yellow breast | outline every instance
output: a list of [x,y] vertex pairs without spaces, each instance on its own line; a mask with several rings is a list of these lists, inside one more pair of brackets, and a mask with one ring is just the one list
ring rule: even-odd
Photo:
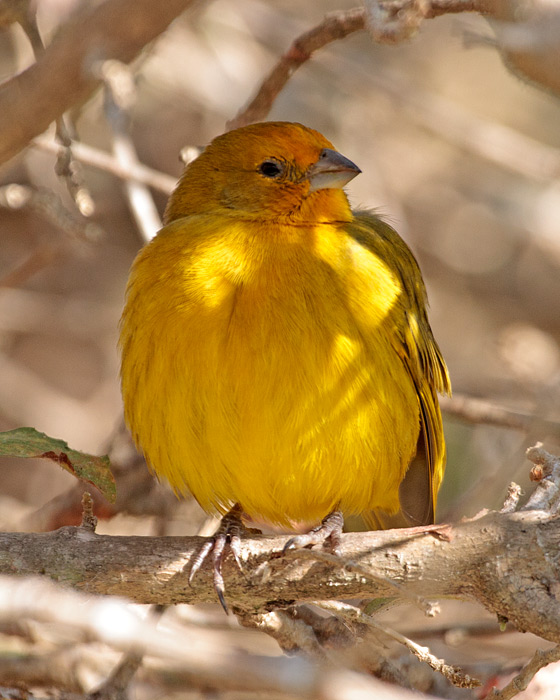
[[267,231],[243,221],[224,223],[207,214],[180,219],[168,225],[138,256],[131,275],[121,329],[122,381],[126,420],[152,469],[180,492],[189,490],[206,510],[224,512],[238,502],[248,514],[286,525],[293,521],[318,521],[336,507],[355,514],[380,507],[392,512],[398,508],[398,486],[415,451],[419,428],[418,398],[413,383],[394,348],[393,335],[400,309],[400,279],[375,253],[360,245],[339,225],[276,226]]

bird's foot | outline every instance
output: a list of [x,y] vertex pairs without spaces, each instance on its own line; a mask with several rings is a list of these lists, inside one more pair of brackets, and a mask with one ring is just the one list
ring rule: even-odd
[[207,540],[193,559],[189,575],[189,584],[191,584],[195,576],[211,553],[213,568],[213,583],[214,589],[225,612],[230,613],[225,599],[225,587],[222,572],[222,565],[226,554],[225,550],[228,544],[239,570],[243,571],[240,556],[241,535],[247,531],[241,519],[243,509],[237,503],[222,519],[216,534]]
[[329,539],[329,546],[333,554],[340,555],[340,547],[344,521],[341,511],[333,511],[322,520],[321,524],[311,530],[307,533],[298,535],[288,540],[283,549],[283,552],[290,550],[310,547],[317,544],[325,544]]

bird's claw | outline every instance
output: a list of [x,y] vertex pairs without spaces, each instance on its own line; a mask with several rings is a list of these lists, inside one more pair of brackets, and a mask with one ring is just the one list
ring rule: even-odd
[[324,544],[329,540],[329,546],[333,554],[340,555],[341,536],[344,522],[341,511],[333,511],[322,520],[321,524],[306,533],[295,536],[289,539],[284,546],[282,551],[284,553],[290,550],[308,548],[318,544]]
[[241,549],[241,540],[240,533],[245,529],[241,519],[242,512],[240,507],[236,505],[223,517],[218,530],[215,535],[208,539],[199,550],[193,560],[189,574],[188,581],[191,586],[194,578],[211,553],[213,569],[213,586],[219,600],[225,612],[229,615],[229,610],[225,598],[225,586],[222,571],[222,566],[225,556],[225,551],[228,544],[239,570],[243,572],[243,568],[240,557]]

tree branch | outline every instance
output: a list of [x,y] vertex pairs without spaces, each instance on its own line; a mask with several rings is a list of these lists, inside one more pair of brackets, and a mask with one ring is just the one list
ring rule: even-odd
[[547,651],[537,650],[531,660],[522,670],[519,674],[514,677],[503,689],[499,690],[494,689],[491,694],[487,696],[489,700],[510,700],[521,692],[527,689],[529,684],[538,671],[549,664],[560,661],[560,647],[557,646]]
[[159,35],[185,9],[195,0],[167,0],[163,3],[155,3],[150,0],[106,0],[93,8],[86,4],[81,12],[62,28],[35,64],[0,86],[0,163],[11,158],[74,104],[89,98],[101,81],[94,76],[93,66],[96,62],[113,59],[125,62],[131,61],[145,45]]
[[[523,76],[544,87],[560,94],[560,73],[557,68],[560,57],[560,45],[557,41],[539,42],[545,32],[547,37],[554,36],[550,29],[551,22],[555,27],[560,27],[560,11],[541,0],[534,0],[523,5],[525,22],[515,23],[509,21],[516,15],[518,4],[515,0],[421,0],[366,0],[366,8],[356,8],[327,15],[323,21],[295,39],[262,83],[253,99],[225,126],[228,131],[266,118],[276,98],[296,70],[311,58],[314,52],[353,33],[367,29],[376,41],[384,43],[396,43],[410,38],[419,28],[423,20],[453,13],[478,12],[501,22],[497,26],[498,36],[497,47],[501,49],[507,65]],[[519,36],[530,39],[520,45]]]
[[296,70],[311,57],[314,52],[334,41],[344,38],[350,34],[364,29],[364,10],[360,8],[355,8],[346,12],[338,12],[327,15],[322,22],[297,38],[285,54],[284,53],[274,68],[261,85],[254,99],[231,120],[226,124],[226,129],[231,130],[264,119],[268,114],[276,98]]
[[[308,551],[300,558],[279,556],[287,537],[259,537],[243,541],[241,549],[244,573],[240,573],[229,556],[224,567],[228,598],[234,610],[258,612],[299,602],[340,598],[389,597],[406,601],[413,596],[476,599],[488,609],[510,620],[519,630],[532,632],[551,641],[560,642],[560,518],[548,516],[540,510],[514,513],[488,513],[476,519],[430,529],[414,529],[345,534],[342,540],[342,562],[337,565],[310,557]],[[215,600],[211,572],[205,567],[190,588],[185,571],[204,540],[196,537],[119,537],[98,535],[82,528],[66,527],[54,532],[43,534],[8,533],[0,535],[0,573],[27,575],[39,573],[90,593],[120,595],[137,602],[166,604],[211,602]],[[344,562],[359,563],[360,572],[345,569]],[[393,581],[397,581],[402,591],[394,589]]]
[[440,405],[443,412],[449,416],[474,424],[482,424],[502,427],[524,432],[532,431],[551,436],[560,437],[560,423],[543,418],[537,415],[496,405],[488,401],[461,394],[454,394],[453,397],[440,397]]
[[[177,183],[177,177],[158,171],[140,163],[130,163],[125,164],[119,161],[114,155],[78,141],[72,141],[72,150],[74,158],[82,163],[109,173],[120,179],[127,181],[139,182],[165,194],[170,195]],[[33,140],[31,145],[48,152],[58,155],[65,148],[60,144],[46,136],[40,136]]]
[[0,576],[0,620],[19,620],[23,618],[61,624],[74,631],[73,642],[97,640],[127,653],[144,654],[179,664],[183,677],[187,676],[190,683],[200,687],[275,692],[310,700],[348,700],[359,697],[375,697],[379,700],[414,700],[423,697],[405,690],[390,687],[378,680],[331,665],[330,669],[312,663],[302,658],[272,657],[255,654],[249,655],[235,649],[225,640],[221,631],[201,630],[192,625],[188,631],[188,644],[181,629],[159,629],[152,619],[143,619],[121,599],[95,599],[36,578],[23,580]]

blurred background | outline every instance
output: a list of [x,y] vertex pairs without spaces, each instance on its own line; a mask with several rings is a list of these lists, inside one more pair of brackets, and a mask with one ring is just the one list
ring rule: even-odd
[[[449,367],[454,391],[549,421],[560,421],[560,106],[556,98],[510,74],[493,45],[491,27],[479,16],[462,15],[426,21],[412,41],[392,46],[375,44],[364,31],[325,47],[293,76],[268,118],[302,122],[324,133],[338,150],[358,164],[364,173],[347,187],[353,206],[377,208],[402,235],[418,257],[429,293],[431,323]],[[136,471],[121,512],[98,527],[100,532],[189,534],[200,529],[206,517],[192,504],[180,504],[139,467],[122,432],[122,409],[118,381],[117,330],[129,266],[143,242],[130,210],[123,182],[106,171],[83,165],[83,177],[96,207],[92,220],[103,234],[73,237],[36,211],[0,208],[0,431],[27,425],[68,442],[72,448],[99,454],[109,451],[123,475]],[[352,0],[302,3],[298,0],[213,0],[186,12],[132,64],[136,90],[130,113],[130,134],[141,162],[176,178],[181,173],[180,149],[204,145],[225,128],[296,36],[318,23],[327,12],[352,8]],[[524,450],[538,439],[552,452],[559,449],[560,432],[539,423],[525,432],[467,422],[445,416],[448,468],[440,499],[438,520],[457,519],[501,504],[510,480],[530,489]],[[75,488],[72,477],[50,462],[0,459],[0,526],[12,530],[51,528],[71,520],[65,494]],[[74,204],[54,171],[55,156],[33,145],[0,170],[0,186],[16,183],[51,190],[72,210]],[[106,151],[113,149],[113,134],[100,93],[73,113],[79,140]],[[17,25],[0,33],[0,83],[34,61],[28,38]],[[78,0],[38,0],[38,20],[45,42],[80,4]],[[462,652],[474,660],[506,657],[512,662],[530,652],[533,642],[515,640]],[[155,203],[162,213],[167,196],[154,190]],[[470,607],[463,618],[473,619]]]

